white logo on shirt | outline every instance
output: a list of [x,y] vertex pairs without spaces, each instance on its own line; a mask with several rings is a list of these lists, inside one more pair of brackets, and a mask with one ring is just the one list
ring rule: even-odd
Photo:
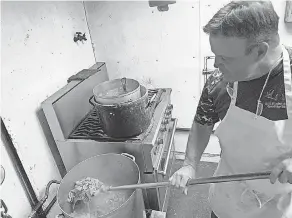
[[268,108],[274,108],[278,109],[282,108],[286,108],[286,103],[284,102],[265,102],[265,106]]

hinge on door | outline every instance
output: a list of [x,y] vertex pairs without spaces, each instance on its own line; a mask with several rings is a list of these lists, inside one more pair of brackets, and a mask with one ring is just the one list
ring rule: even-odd
[[2,185],[3,181],[4,183],[5,177],[5,170],[3,166],[1,164],[1,170],[0,175],[1,173],[0,178],[0,185]]

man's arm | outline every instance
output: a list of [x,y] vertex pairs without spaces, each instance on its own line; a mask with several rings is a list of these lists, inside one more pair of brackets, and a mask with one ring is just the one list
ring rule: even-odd
[[188,179],[196,177],[196,170],[199,162],[203,153],[207,146],[214,126],[219,120],[219,115],[216,111],[216,109],[213,98],[211,93],[214,88],[220,81],[220,75],[213,73],[208,79],[205,85],[198,105],[197,110],[191,129],[188,139],[187,147],[186,152],[186,157],[184,162],[184,166],[177,171],[171,176],[170,180],[172,185],[174,185],[178,188],[182,188],[187,195],[187,188],[186,186]]
[[186,155],[184,165],[191,165],[195,170],[199,163],[203,153],[208,145],[211,134],[215,124],[219,121],[219,116],[217,112],[215,107],[214,100],[211,93],[215,90],[215,88],[222,80],[222,74],[216,70],[211,75],[204,86],[197,109],[196,113],[190,132],[187,145],[186,151]]
[[206,148],[209,142],[210,136],[211,136],[214,125],[215,124],[209,125],[205,124],[205,125],[200,124],[195,121],[194,121],[192,125],[188,139],[188,141],[186,151],[186,155],[184,163],[184,165],[190,165],[196,170],[202,156],[202,155]]

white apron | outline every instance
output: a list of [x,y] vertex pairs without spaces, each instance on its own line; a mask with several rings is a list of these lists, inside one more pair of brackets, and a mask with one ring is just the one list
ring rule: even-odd
[[[290,61],[288,52],[283,46],[284,80],[285,84],[286,104],[288,120],[272,121],[260,116],[256,117],[254,113],[241,109],[235,105],[236,101],[238,81],[234,83],[230,106],[226,115],[216,130],[215,133],[219,140],[222,152],[220,161],[217,169],[215,173],[216,176],[243,173],[261,172],[270,171],[277,164],[288,157],[292,157],[292,91]],[[255,181],[236,182],[220,183],[211,185],[209,195],[210,204],[215,214],[220,218],[292,218],[292,185],[279,183],[271,184],[269,180],[253,180]]]

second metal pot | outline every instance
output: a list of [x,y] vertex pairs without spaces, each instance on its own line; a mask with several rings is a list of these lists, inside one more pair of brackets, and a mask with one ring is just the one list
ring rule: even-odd
[[134,101],[140,97],[141,97],[140,92],[140,86],[139,82],[133,79],[125,78],[119,78],[121,79],[116,79],[104,82],[94,87],[93,92],[96,102],[97,102],[101,104],[119,104],[121,103]]
[[[105,133],[109,136],[113,138],[128,138],[136,136],[142,134],[150,125],[154,110],[157,105],[160,101],[154,101],[154,104],[149,104],[148,99],[148,93],[147,89],[143,86],[140,87],[141,97],[135,101],[120,104],[112,105],[107,105],[96,103],[94,104],[97,108],[102,126]],[[155,97],[160,99],[162,93],[160,90]]]

